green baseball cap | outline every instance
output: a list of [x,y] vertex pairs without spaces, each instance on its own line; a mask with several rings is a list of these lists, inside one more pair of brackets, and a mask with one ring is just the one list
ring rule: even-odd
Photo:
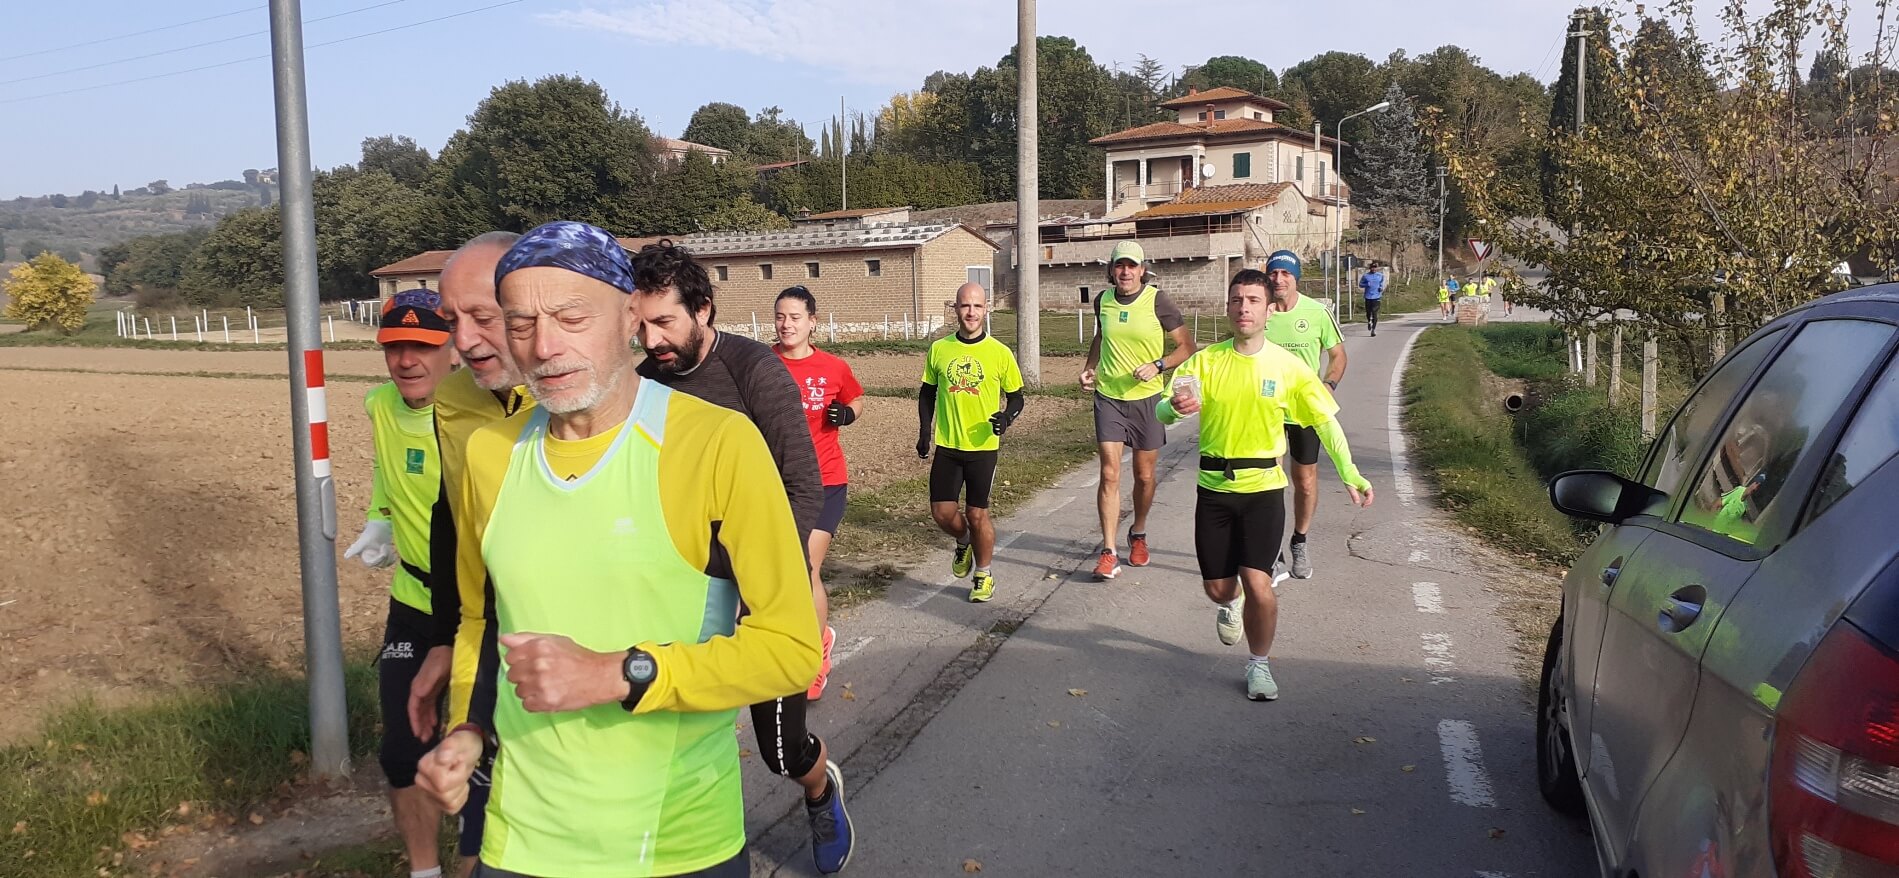
[[1140,245],[1134,241],[1128,240],[1119,242],[1113,248],[1109,262],[1110,267],[1124,259],[1130,260],[1139,265],[1145,262],[1144,252]]

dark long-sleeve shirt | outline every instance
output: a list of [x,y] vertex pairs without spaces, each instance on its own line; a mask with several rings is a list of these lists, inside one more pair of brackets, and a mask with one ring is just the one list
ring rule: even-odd
[[660,370],[650,357],[639,365],[637,374],[711,403],[740,412],[752,421],[764,438],[779,471],[798,528],[801,546],[806,544],[823,506],[822,479],[805,412],[802,408],[802,393],[781,359],[768,346],[745,337],[715,332],[712,350],[696,368],[683,375]]

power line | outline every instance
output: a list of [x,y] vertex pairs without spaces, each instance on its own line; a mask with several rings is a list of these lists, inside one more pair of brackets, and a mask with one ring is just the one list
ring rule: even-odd
[[0,62],[4,62],[111,42],[225,18],[266,9],[264,6],[253,6],[242,9],[169,25],[108,37],[8,56],[0,57]]
[[[87,92],[231,66],[272,57],[268,53],[185,69],[53,92],[14,98],[0,99],[0,105],[4,105]],[[411,23],[307,45],[306,50],[334,45],[440,22],[522,3],[529,0],[505,0],[488,5]]]
[[[80,72],[168,55],[200,48],[266,35],[270,32],[266,29],[219,39],[128,57],[105,61],[87,65],[7,80],[0,81],[0,86],[4,86]],[[409,0],[385,0],[378,3],[329,15],[303,20],[306,25],[348,16],[405,2]]]

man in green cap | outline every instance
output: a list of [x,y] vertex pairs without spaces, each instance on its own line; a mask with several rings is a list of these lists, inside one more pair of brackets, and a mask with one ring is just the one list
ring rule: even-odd
[[[1144,267],[1144,251],[1135,241],[1121,241],[1111,251],[1107,276],[1114,288],[1100,292],[1095,301],[1098,330],[1080,377],[1082,388],[1094,391],[1094,410],[1100,471],[1097,499],[1103,541],[1093,573],[1098,582],[1114,578],[1121,569],[1116,540],[1120,508],[1121,459],[1124,449],[1131,449],[1134,467],[1133,518],[1128,539],[1128,564],[1140,568],[1150,563],[1145,531],[1156,488],[1156,464],[1166,433],[1155,412],[1164,388],[1163,374],[1187,359],[1197,347],[1177,306],[1155,285]],[[1164,351],[1169,335],[1175,343],[1172,353]]]
[[[1266,269],[1267,288],[1272,297],[1273,311],[1264,332],[1267,341],[1297,356],[1313,372],[1320,375],[1326,388],[1335,392],[1346,371],[1347,359],[1342,337],[1333,316],[1320,300],[1299,295],[1298,284],[1301,272],[1301,259],[1290,250],[1280,250],[1270,255]],[[1289,540],[1290,568],[1288,572],[1296,579],[1310,579],[1313,574],[1307,544],[1307,534],[1316,512],[1318,485],[1317,460],[1323,444],[1313,427],[1289,422],[1286,427],[1290,474],[1293,491],[1294,525]]]

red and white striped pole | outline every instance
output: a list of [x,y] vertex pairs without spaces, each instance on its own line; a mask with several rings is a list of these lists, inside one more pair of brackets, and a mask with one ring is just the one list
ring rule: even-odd
[[[311,476],[319,480],[329,480],[332,474],[327,427],[327,394],[324,382],[323,351],[319,349],[304,351],[306,387],[305,392],[308,415],[311,456]],[[334,527],[325,529],[331,534],[335,534]],[[333,513],[325,518],[333,519]]]

